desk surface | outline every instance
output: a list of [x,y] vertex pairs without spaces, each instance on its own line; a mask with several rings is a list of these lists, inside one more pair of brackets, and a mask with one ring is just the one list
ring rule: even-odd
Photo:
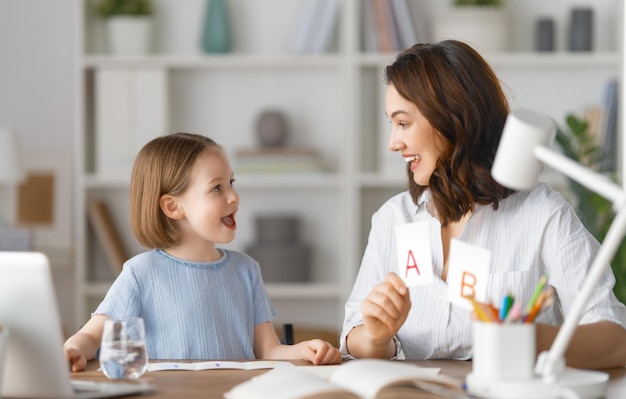
[[[181,398],[192,399],[196,398],[211,399],[223,399],[223,394],[228,391],[234,386],[269,370],[202,370],[198,371],[168,371],[148,372],[139,380],[153,385],[159,390],[148,398]],[[424,367],[436,367],[441,369],[441,373],[462,380],[471,370],[471,362],[467,361],[447,360],[433,360],[429,361],[410,361]],[[604,370],[610,375],[607,399],[621,399],[626,398],[626,368]],[[109,381],[101,371],[97,371],[99,365],[97,361],[91,361],[84,371],[72,374],[72,379],[99,381]],[[292,361],[297,365],[311,365],[304,361]]]

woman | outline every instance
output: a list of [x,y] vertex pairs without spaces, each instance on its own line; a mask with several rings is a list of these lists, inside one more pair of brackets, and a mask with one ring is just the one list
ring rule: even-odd
[[[387,84],[386,113],[392,125],[389,147],[407,161],[409,190],[390,199],[374,214],[368,243],[353,291],[347,303],[341,346],[343,356],[389,358],[403,354],[409,359],[471,358],[471,314],[466,309],[448,302],[446,286],[450,241],[454,238],[492,251],[492,262],[487,291],[490,300],[495,301],[509,293],[527,304],[542,274],[549,275],[548,285],[554,287],[557,297],[555,305],[537,317],[537,353],[549,349],[572,303],[599,248],[599,244],[581,223],[567,202],[547,185],[540,184],[530,190],[517,192],[497,184],[490,173],[509,107],[496,75],[482,57],[466,44],[452,40],[431,44],[419,44],[401,53],[384,71]],[[602,368],[626,365],[626,308],[613,295],[614,276],[608,267],[583,314],[566,354],[566,362],[571,367]],[[428,222],[435,282],[409,289],[395,273],[397,262],[394,226],[420,221]]]

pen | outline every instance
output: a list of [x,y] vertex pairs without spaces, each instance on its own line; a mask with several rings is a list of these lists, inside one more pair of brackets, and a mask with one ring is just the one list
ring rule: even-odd
[[546,283],[547,283],[547,276],[544,274],[540,279],[538,284],[526,308],[526,314],[529,314],[531,312],[534,305],[544,288]]
[[505,320],[505,323],[509,323],[517,321],[521,314],[522,306],[522,305],[521,301],[517,301],[515,302],[514,302],[509,311]]
[[501,304],[501,306],[499,315],[499,319],[504,322],[508,313],[509,312],[512,305],[513,299],[512,295],[508,294],[503,298],[502,306]]

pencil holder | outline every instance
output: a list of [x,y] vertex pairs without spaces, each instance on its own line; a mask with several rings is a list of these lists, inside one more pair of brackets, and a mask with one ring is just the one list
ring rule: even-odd
[[535,361],[536,346],[535,323],[503,323],[474,321],[473,326],[473,358],[472,373],[474,377],[483,380],[519,380],[532,379]]

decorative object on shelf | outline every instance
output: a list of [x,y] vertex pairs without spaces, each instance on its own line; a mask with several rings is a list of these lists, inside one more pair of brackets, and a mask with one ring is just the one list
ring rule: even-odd
[[300,219],[296,216],[288,215],[265,215],[256,217],[256,230],[257,242],[247,248],[246,252],[259,262],[264,282],[268,283],[305,282],[309,280],[309,272],[311,260],[311,251],[310,247],[299,242]]
[[555,24],[553,19],[548,17],[538,18],[536,25],[535,47],[536,51],[543,52],[551,52],[555,50]]
[[153,8],[151,0],[99,0],[95,8],[97,14],[105,20],[106,26],[107,38],[109,51],[115,55],[137,55],[146,54],[151,51],[151,45],[153,18]]
[[231,51],[232,47],[232,42],[229,18],[229,14],[226,0],[207,0],[205,11],[204,22],[201,41],[202,49],[207,53],[226,53]]
[[593,29],[593,9],[586,7],[578,7],[573,9],[572,8],[569,31],[569,51],[592,51]]
[[453,7],[449,7],[435,14],[433,25],[434,40],[455,39],[466,42],[482,52],[501,52],[508,51],[510,47],[509,28],[511,24],[509,16],[501,0],[453,0]]
[[288,123],[284,113],[279,110],[266,110],[261,112],[256,121],[257,136],[259,140],[261,147],[282,147],[286,145],[289,133]]

